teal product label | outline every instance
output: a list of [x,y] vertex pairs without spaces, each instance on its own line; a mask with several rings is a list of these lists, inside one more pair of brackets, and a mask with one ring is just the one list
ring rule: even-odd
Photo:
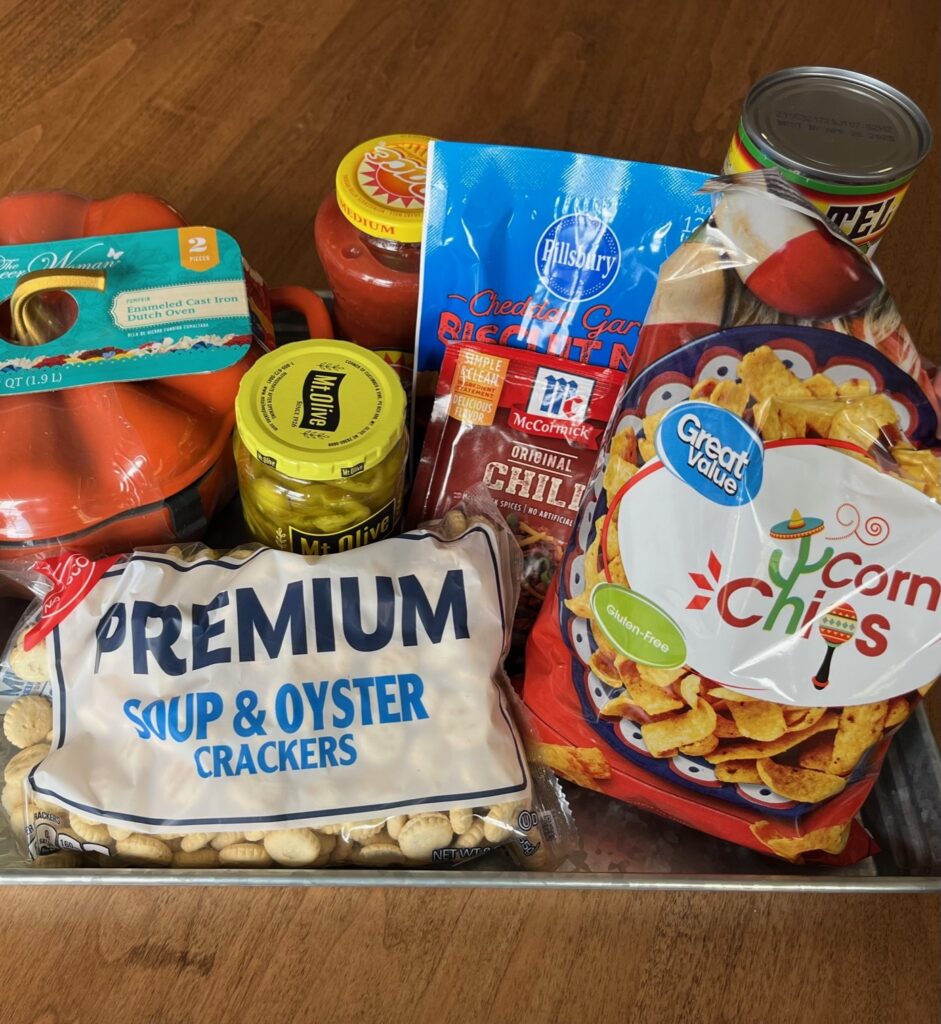
[[[0,339],[0,395],[39,392],[93,384],[151,379],[223,370],[246,355],[254,333],[241,251],[232,236],[211,227],[193,227],[0,247],[0,302],[9,301],[23,275],[49,274],[49,290],[30,299],[28,310],[41,320],[44,307],[61,310],[74,303],[71,325],[56,339],[37,345],[11,337],[13,330]],[[69,288],[67,301],[54,275],[81,269],[104,272],[104,290]]]

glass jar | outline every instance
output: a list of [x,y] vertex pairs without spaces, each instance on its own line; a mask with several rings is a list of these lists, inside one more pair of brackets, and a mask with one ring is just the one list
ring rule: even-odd
[[344,157],[337,170],[335,191],[322,202],[315,220],[315,244],[334,297],[334,313],[339,335],[378,352],[399,374],[407,390],[411,384],[414,341],[418,307],[419,273],[428,140],[425,136],[401,134],[387,136],[361,144]]
[[269,546],[304,554],[326,554],[355,548],[393,534],[401,515],[408,446],[403,389],[394,371],[376,354],[348,342],[312,340],[286,345],[262,357],[243,378],[236,401],[235,452],[243,514],[252,537]]

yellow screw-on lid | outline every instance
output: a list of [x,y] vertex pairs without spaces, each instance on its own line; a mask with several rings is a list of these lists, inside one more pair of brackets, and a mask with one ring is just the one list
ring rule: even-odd
[[294,478],[312,481],[338,480],[356,475],[379,464],[397,445],[405,429],[405,393],[396,374],[377,354],[346,341],[310,340],[288,344],[260,358],[242,379],[235,404],[237,428],[243,444],[264,464]]
[[338,167],[336,178],[337,202],[346,218],[361,231],[372,236],[405,243],[417,243],[421,241],[426,179],[428,138],[420,135],[394,134],[370,140],[356,147],[345,156]]

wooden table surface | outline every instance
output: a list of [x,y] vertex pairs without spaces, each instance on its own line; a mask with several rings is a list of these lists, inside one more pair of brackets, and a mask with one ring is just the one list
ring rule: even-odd
[[[444,137],[555,147],[718,170],[746,90],[763,73],[794,64],[843,64],[882,77],[916,98],[939,128],[938,17],[935,0],[859,0],[732,2],[693,0],[354,2],[47,2],[2,0],[4,117],[0,191],[59,185],[101,197],[122,190],[155,191],[175,201],[189,217],[230,230],[271,283],[323,284],[312,246],[311,221],[341,155],[355,142],[389,130],[413,130]],[[94,1021],[472,1021],[783,1022],[930,1022],[939,1019],[939,898],[932,896],[836,896],[468,891],[21,888],[0,891],[5,926],[0,933],[0,1020],[36,1024]],[[938,355],[940,210],[936,145],[880,251],[880,261],[916,340]]]

